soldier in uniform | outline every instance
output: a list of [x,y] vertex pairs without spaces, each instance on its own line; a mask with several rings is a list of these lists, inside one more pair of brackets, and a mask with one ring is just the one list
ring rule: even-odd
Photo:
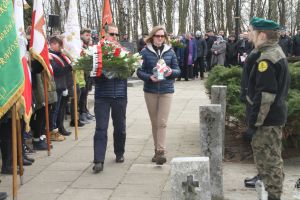
[[289,76],[287,58],[278,43],[279,35],[279,25],[273,21],[255,17],[251,21],[249,28],[249,36],[254,45],[256,50],[260,52],[260,56],[256,59],[251,70],[248,81],[248,85],[246,98],[247,102],[247,109],[246,113],[249,130],[254,133],[251,144],[252,146],[254,158],[259,175],[268,193],[268,200],[280,200],[283,184],[284,175],[283,168],[283,162],[281,154],[282,146],[282,128],[286,122],[287,114],[287,109],[285,100],[289,89]]

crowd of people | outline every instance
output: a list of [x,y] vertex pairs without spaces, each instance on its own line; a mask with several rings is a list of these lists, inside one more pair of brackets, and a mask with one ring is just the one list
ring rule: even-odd
[[[83,71],[77,71],[76,75],[77,79],[76,85],[78,97],[78,111],[74,110],[74,94],[73,70],[70,58],[63,52],[63,36],[56,33],[48,39],[49,47],[49,58],[53,70],[53,74],[47,82],[48,90],[48,101],[50,141],[55,142],[62,142],[72,133],[64,127],[66,115],[70,115],[69,120],[70,127],[75,127],[75,112],[78,112],[78,126],[81,127],[95,120],[95,117],[89,112],[87,103],[88,93],[92,88],[93,81],[87,73]],[[30,122],[30,132],[25,132],[25,122],[21,120],[23,162],[23,166],[29,166],[33,164],[35,160],[27,155],[40,151],[48,151],[48,146],[46,136],[46,123],[44,85],[44,69],[41,63],[37,60],[31,58],[27,60],[31,70],[32,100],[32,107],[33,111]],[[12,141],[11,134],[12,130],[11,121],[11,112],[7,112],[0,120],[0,144],[2,160],[1,174],[6,174],[10,175],[13,173],[12,166]],[[82,49],[88,48],[92,43],[91,29],[81,29]],[[27,33],[28,45],[30,42],[30,35],[31,27],[27,27]],[[0,193],[0,199],[5,199],[7,195]]]
[[[278,42],[275,36],[276,43],[269,44],[268,42],[273,35],[269,32],[259,28],[260,20],[252,22],[249,32],[243,32],[238,38],[233,34],[226,37],[224,31],[220,31],[216,36],[211,29],[204,34],[200,31],[196,31],[195,35],[190,33],[177,37],[168,34],[163,26],[155,26],[149,34],[143,34],[143,38],[139,40],[137,48],[143,59],[143,64],[137,71],[137,76],[144,81],[144,97],[151,123],[154,145],[154,155],[152,161],[159,165],[166,163],[166,148],[165,144],[167,123],[174,91],[174,82],[182,79],[186,81],[199,78],[204,80],[204,72],[210,70],[217,65],[232,66],[239,65],[243,67],[248,66],[247,83],[246,99],[249,113],[252,117],[249,122],[254,132],[260,132],[265,135],[266,141],[269,136],[265,126],[271,125],[275,127],[271,130],[277,137],[272,139],[279,141],[281,130],[279,126],[283,125],[286,119],[284,115],[285,107],[280,104],[284,101],[287,91],[288,77],[286,73],[281,76],[282,83],[275,79],[270,66],[276,65],[278,69],[286,72],[286,56],[300,56],[300,31],[292,38],[282,29]],[[117,164],[124,162],[126,134],[127,81],[116,78],[108,78],[103,75],[94,79],[84,71],[76,71],[77,80],[74,88],[72,62],[63,51],[63,35],[56,35],[49,37],[49,55],[54,74],[48,83],[49,130],[52,142],[61,142],[71,135],[70,131],[65,128],[65,115],[70,114],[70,127],[75,127],[75,112],[79,113],[78,126],[81,127],[95,120],[96,124],[94,139],[94,165],[93,169],[95,173],[103,172],[107,142],[107,132],[110,112],[113,120],[114,150]],[[31,165],[35,160],[26,155],[35,151],[45,151],[48,147],[45,134],[46,119],[45,112],[44,83],[43,67],[39,61],[32,59],[30,63],[32,79],[33,103],[32,107],[34,111],[30,123],[31,129],[30,133],[25,133],[25,125],[22,121],[23,143],[23,165]],[[9,111],[0,121],[0,145],[2,157],[2,174],[12,174],[11,131],[11,117]],[[268,199],[276,200],[280,198],[282,186],[274,189],[272,179],[266,174],[264,166],[259,166],[259,175],[266,184],[267,189],[273,197]],[[86,49],[93,44],[91,29],[81,29],[82,50]],[[104,39],[117,41],[119,33],[116,25],[109,24],[104,27],[106,33]],[[93,84],[95,88],[95,117],[89,112],[87,102],[88,93],[92,88]],[[253,145],[256,161],[264,164],[263,158],[258,155],[263,153],[259,147],[259,139],[256,135]],[[253,56],[256,52],[254,48],[271,54],[273,50],[277,52],[275,60],[259,55]],[[124,34],[123,39],[119,42],[130,51],[134,51],[134,46],[128,39],[128,35]],[[160,77],[156,76],[153,70],[161,60],[166,72]],[[263,100],[267,102],[272,116],[258,112]],[[249,63],[251,59],[255,59],[258,70],[255,74],[249,73],[253,68]],[[181,45],[171,47],[170,39],[178,40]],[[28,138],[32,138],[32,149],[25,143]],[[78,102],[74,102],[74,89],[75,87],[78,95]],[[276,101],[278,106],[277,110],[269,106]],[[275,180],[282,184],[283,174],[276,171],[282,176]],[[275,25],[269,21],[265,27],[269,26],[274,30]],[[278,166],[282,167],[281,158],[278,154]],[[259,92],[254,86],[259,82],[261,90]],[[280,145],[274,149],[270,150],[279,152]],[[78,110],[74,110],[74,103],[78,104]],[[266,83],[264,77],[274,82]],[[275,95],[280,95],[280,102],[276,99]],[[256,93],[263,94],[257,99]],[[280,86],[280,91],[273,87]],[[276,111],[282,110],[281,114]],[[253,107],[257,102],[257,107]],[[276,117],[281,119],[276,121]]]
[[[233,66],[243,66],[246,59],[254,47],[253,43],[249,41],[249,36],[247,31],[241,33],[238,37],[233,33],[226,37],[225,33],[221,30],[216,35],[214,31],[208,30],[205,34],[198,30],[194,33],[189,33],[179,36],[174,36],[168,33],[169,39],[178,41],[183,45],[179,47],[175,45],[173,48],[177,56],[180,68],[182,72],[177,81],[183,79],[187,81],[199,78],[204,79],[204,71],[210,71],[215,65],[220,65],[228,67]],[[290,32],[281,27],[280,34],[278,43],[287,57],[294,56],[300,56],[300,27],[295,36],[290,36]],[[138,44],[138,51],[141,51],[146,44],[144,40],[149,35],[145,32],[142,38],[139,39]]]

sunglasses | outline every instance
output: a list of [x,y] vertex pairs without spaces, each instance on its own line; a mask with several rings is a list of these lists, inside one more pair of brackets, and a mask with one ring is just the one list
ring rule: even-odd
[[109,33],[110,36],[117,36],[118,38],[119,34],[117,33]]
[[154,37],[159,38],[165,38],[165,35],[154,35]]

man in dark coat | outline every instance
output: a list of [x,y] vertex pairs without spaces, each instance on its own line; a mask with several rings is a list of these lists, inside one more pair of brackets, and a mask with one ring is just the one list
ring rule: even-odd
[[286,30],[282,30],[281,33],[278,44],[279,44],[286,56],[289,56],[292,52],[292,39],[288,36],[286,34]]
[[[116,162],[120,163],[124,162],[125,143],[126,137],[126,119],[127,97],[127,79],[123,80],[117,78],[113,78],[109,79],[102,74],[101,76],[95,78],[95,108],[94,106],[96,121],[96,126],[94,138],[94,165],[93,170],[96,174],[103,170],[107,144],[107,129],[108,129],[110,113],[112,117],[114,130],[113,132],[114,144],[114,151],[116,158]],[[106,40],[115,41],[117,40],[118,32],[118,27],[112,24],[110,24],[105,27],[106,36],[105,37]]]
[[300,28],[297,29],[297,34],[293,37],[292,42],[293,42],[292,49],[293,47],[292,54],[294,56],[300,56]]
[[207,54],[206,61],[207,59],[207,64],[208,72],[211,68],[211,64],[212,52],[211,50],[212,46],[216,40],[217,39],[212,30],[210,30],[206,32],[207,36],[206,40],[207,46]]
[[205,65],[205,63],[207,52],[207,46],[206,41],[202,38],[202,34],[200,31],[196,31],[196,38],[195,40],[197,48],[197,60],[195,61],[194,70],[194,77],[198,78],[199,71],[200,71],[200,75],[201,81],[204,77]]
[[231,65],[236,66],[238,62],[238,55],[237,42],[235,36],[236,35],[230,35],[228,39],[228,41],[226,47],[226,66],[230,66]]
[[148,35],[148,33],[143,33],[143,37],[139,39],[138,46],[138,52],[139,52],[146,46],[145,39]]
[[248,55],[249,55],[253,48],[253,44],[249,41],[248,37],[248,33],[246,32],[245,31],[242,35],[242,36],[241,40],[239,40],[237,45],[238,47],[238,55],[239,63],[240,65],[244,65],[245,60]]

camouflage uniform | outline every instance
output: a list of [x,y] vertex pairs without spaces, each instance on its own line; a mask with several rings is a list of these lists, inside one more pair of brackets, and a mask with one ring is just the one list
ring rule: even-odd
[[283,168],[283,161],[281,156],[282,144],[282,126],[286,123],[287,111],[285,100],[288,92],[289,84],[288,64],[285,56],[279,45],[266,42],[257,48],[261,53],[260,57],[256,61],[250,73],[247,93],[246,97],[247,101],[247,119],[249,128],[255,129],[255,134],[252,139],[252,146],[255,162],[260,176],[265,186],[270,198],[279,199],[281,195],[284,177]]

